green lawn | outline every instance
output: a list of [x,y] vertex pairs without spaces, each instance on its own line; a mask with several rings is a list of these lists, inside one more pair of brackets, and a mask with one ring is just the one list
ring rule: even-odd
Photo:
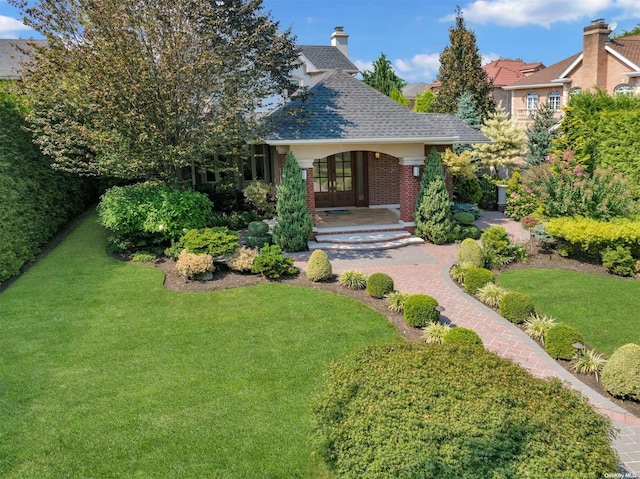
[[310,400],[316,393],[330,362],[365,344],[392,342],[399,337],[384,316],[351,299],[309,289],[273,284],[214,293],[179,293],[167,291],[162,287],[162,273],[149,266],[114,261],[105,254],[105,233],[91,216],[48,256],[0,295],[0,478],[102,478],[115,477],[282,478],[309,477],[311,468],[307,440],[310,417]]
[[522,269],[501,273],[498,277],[498,283],[505,288],[526,292],[531,296],[538,312],[552,316],[558,320],[576,327],[583,335],[588,345],[609,356],[617,347],[631,342],[640,344],[640,281],[595,275],[563,270],[531,269]]

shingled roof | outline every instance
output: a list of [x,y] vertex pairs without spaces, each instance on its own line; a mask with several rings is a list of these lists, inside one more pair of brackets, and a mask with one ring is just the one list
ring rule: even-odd
[[306,102],[296,98],[274,112],[274,120],[272,132],[264,139],[270,144],[309,143],[316,141],[330,141],[423,142],[432,144],[443,143],[465,143],[488,142],[487,138],[452,115],[418,114],[403,106],[349,74],[338,70],[333,70],[324,74],[319,81],[309,91],[309,97]]
[[321,46],[303,45],[299,47],[301,53],[315,70],[321,72],[335,69],[342,70],[352,73],[358,73],[358,69],[336,46]]
[[29,48],[29,42],[41,43],[45,41],[41,40],[29,40],[7,39],[0,39],[0,79],[19,79],[19,71],[21,67],[21,63],[27,58],[21,51],[21,49]]

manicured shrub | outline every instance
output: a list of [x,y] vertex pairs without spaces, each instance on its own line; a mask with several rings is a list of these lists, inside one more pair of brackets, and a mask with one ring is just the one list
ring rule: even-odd
[[516,324],[524,323],[531,315],[535,313],[535,309],[531,297],[525,293],[517,292],[508,292],[501,299],[499,307],[500,315],[506,319]]
[[473,214],[465,212],[461,212],[453,215],[453,219],[458,223],[462,225],[467,225],[471,224],[475,220],[475,216]]
[[469,268],[466,272],[464,278],[464,287],[469,293],[474,294],[478,291],[478,289],[483,287],[489,283],[495,282],[495,277],[493,273],[489,270],[482,268]]
[[185,250],[191,253],[201,254],[204,253],[216,257],[233,254],[239,247],[239,234],[233,231],[229,231],[226,227],[217,227],[213,228],[193,229],[188,231],[180,238],[179,242]]
[[491,226],[485,230],[481,237],[482,246],[487,249],[493,250],[497,254],[502,254],[506,252],[511,245],[508,233],[506,232],[505,228],[498,226]]
[[266,222],[262,221],[252,221],[248,226],[248,231],[250,235],[254,236],[263,237],[269,233],[269,226]]
[[109,188],[102,197],[97,209],[99,223],[117,236],[123,237],[135,244],[160,243],[178,239],[187,230],[204,228],[209,224],[213,206],[206,195],[189,190],[181,190],[159,183],[148,182],[125,186]]
[[409,293],[404,292],[400,291],[395,291],[388,294],[387,299],[388,305],[389,303],[388,309],[393,312],[398,313],[403,312],[405,303],[407,298],[409,297]]
[[454,215],[461,212],[466,212],[470,213],[474,215],[474,219],[478,219],[482,217],[482,211],[477,204],[465,203],[454,203],[451,207],[452,214]]
[[473,224],[468,225],[456,225],[455,229],[457,230],[457,239],[462,240],[469,238],[475,240],[480,240],[482,232],[479,227]]
[[274,186],[261,180],[252,181],[252,182],[244,188],[243,193],[246,203],[254,209],[261,218],[271,218],[275,215],[276,209],[276,190]]
[[296,274],[297,270],[293,264],[293,259],[289,257],[285,257],[280,247],[276,245],[271,245],[262,247],[259,254],[254,260],[251,272],[259,274],[269,279],[277,279],[283,276]]
[[252,222],[260,219],[257,213],[253,211],[236,211],[228,212],[216,211],[212,214],[211,221],[211,226],[216,227],[226,227],[232,230],[237,230],[245,228]]
[[573,358],[577,351],[573,345],[576,343],[584,343],[584,339],[577,329],[571,326],[560,323],[554,326],[547,331],[545,339],[544,347],[548,354],[555,359],[563,359],[568,360]]
[[388,275],[384,273],[374,273],[368,277],[366,285],[366,289],[369,296],[376,298],[382,298],[386,295],[390,293],[394,290],[394,283],[392,278]]
[[213,258],[211,255],[205,254],[197,254],[184,251],[179,256],[176,265],[176,271],[180,274],[191,279],[203,274],[214,271]]
[[516,261],[523,260],[526,256],[526,249],[522,246],[518,246],[511,244],[509,236],[504,227],[492,226],[485,230],[480,238],[482,245],[483,253],[485,260],[485,266],[491,269]]
[[453,328],[450,328],[447,332],[443,337],[443,344],[469,344],[483,346],[483,343],[480,337],[476,332],[471,329],[462,327],[457,327]]
[[273,241],[285,251],[303,251],[308,249],[308,243],[313,227],[313,221],[306,204],[306,186],[302,179],[300,167],[291,153],[287,153],[282,173],[282,180],[279,186],[278,200],[276,206],[277,217],[273,232]]
[[474,239],[466,239],[461,242],[456,255],[456,259],[459,264],[465,263],[470,267],[480,268],[484,266],[484,259],[481,246]]
[[350,289],[358,290],[365,289],[367,285],[368,276],[364,273],[354,270],[347,270],[340,274],[338,278],[338,282],[340,285]]
[[256,236],[248,235],[245,240],[246,244],[249,248],[256,248],[260,249],[264,246],[270,245],[273,243],[272,234],[268,234],[264,236]]
[[306,271],[306,275],[309,280],[315,282],[326,281],[332,277],[332,267],[329,259],[327,255],[323,250],[318,249],[313,251],[308,261]]
[[258,250],[244,246],[242,246],[228,259],[226,263],[228,267],[235,271],[244,272],[251,272],[255,259],[258,255]]
[[386,346],[370,346],[344,362],[333,366],[327,383],[313,408],[312,446],[315,452],[327,465],[330,475],[346,479],[429,478],[511,478],[550,479],[599,478],[616,470],[618,460],[609,440],[614,430],[609,419],[597,413],[579,393],[563,386],[559,380],[543,380],[532,377],[528,372],[512,362],[480,348],[452,344],[434,345],[396,343]]
[[147,251],[137,251],[131,255],[131,261],[136,262],[147,262],[155,260],[156,256],[154,253]]
[[492,282],[490,282],[477,289],[476,293],[476,297],[483,303],[490,307],[494,308],[498,308],[500,304],[501,299],[508,291]]
[[640,401],[640,345],[631,343],[622,346],[615,350],[607,362],[602,371],[602,384],[611,394],[617,397],[627,398]]
[[415,294],[410,296],[405,300],[404,307],[404,318],[407,323],[414,327],[424,327],[431,323],[435,323],[439,322],[440,316],[439,311],[436,310],[438,303],[436,299],[430,296],[422,294]]
[[483,194],[482,189],[476,177],[470,179],[458,180],[454,182],[454,187],[453,194],[454,200],[463,203],[477,204],[482,198]]
[[636,260],[633,258],[629,249],[618,245],[615,249],[611,248],[607,248],[602,254],[602,262],[603,264],[611,274],[627,277],[635,276],[636,272]]
[[435,323],[431,323],[425,326],[421,338],[425,343],[430,344],[443,344],[443,339],[446,334],[451,328],[448,324],[443,324],[439,322]]
[[557,325],[556,320],[553,318],[548,316],[533,314],[526,321],[526,326],[525,333],[533,339],[540,341],[540,343],[544,345],[546,336],[549,330],[553,327]]

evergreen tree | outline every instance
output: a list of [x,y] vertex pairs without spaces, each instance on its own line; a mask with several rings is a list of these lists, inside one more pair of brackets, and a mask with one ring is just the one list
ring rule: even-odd
[[[482,120],[480,116],[477,112],[476,105],[472,95],[469,92],[465,92],[459,97],[457,110],[455,116],[471,127],[479,131],[482,125]],[[468,144],[453,144],[453,150],[457,155],[465,151],[470,151],[474,148]]]
[[433,148],[426,159],[425,166],[421,180],[421,187],[418,195],[416,211],[413,213],[416,226],[415,234],[420,237],[435,244],[442,244],[449,240],[452,229],[451,214],[449,197],[446,189],[444,173],[439,153]]
[[385,54],[381,53],[380,57],[373,63],[373,71],[362,71],[363,82],[390,97],[394,88],[400,91],[407,83],[395,74],[391,62],[387,59]]
[[409,107],[409,100],[403,95],[401,91],[394,87],[391,91],[390,95],[390,98],[402,105],[408,107]]
[[432,112],[432,108],[435,95],[432,90],[426,89],[423,93],[417,96],[414,107],[414,111],[420,113],[427,113]]
[[473,153],[475,157],[479,159],[482,164],[491,170],[492,175],[499,177],[502,169],[511,167],[518,158],[526,155],[526,135],[524,131],[516,126],[509,120],[507,115],[501,105],[499,105],[497,111],[491,114],[482,127],[481,132],[493,142],[489,143],[476,143]]
[[440,67],[437,78],[441,84],[437,92],[433,107],[433,111],[441,113],[454,113],[457,109],[459,97],[465,92],[469,92],[475,101],[478,114],[484,119],[496,108],[491,96],[492,86],[485,72],[482,68],[475,35],[472,31],[467,29],[460,8],[456,8],[456,25],[449,30],[450,44],[444,50],[440,56]]
[[528,153],[526,157],[527,163],[531,165],[537,165],[543,162],[545,158],[549,155],[552,143],[558,132],[557,129],[550,129],[558,122],[554,117],[554,110],[547,102],[539,106],[534,115],[534,124],[527,129],[527,143]]
[[292,154],[288,152],[282,172],[282,180],[279,186],[278,197],[276,208],[276,218],[277,222],[273,229],[273,241],[285,251],[291,252],[308,250],[308,241],[313,229],[313,221],[306,204],[306,185],[302,179],[301,170]]

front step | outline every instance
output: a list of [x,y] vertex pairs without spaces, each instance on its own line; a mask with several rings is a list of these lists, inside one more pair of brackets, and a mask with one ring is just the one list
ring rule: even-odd
[[346,232],[338,234],[316,234],[316,241],[311,241],[307,244],[310,250],[316,249],[339,250],[374,250],[396,248],[407,245],[425,243],[422,239],[418,238],[403,230],[395,230],[393,231]]

